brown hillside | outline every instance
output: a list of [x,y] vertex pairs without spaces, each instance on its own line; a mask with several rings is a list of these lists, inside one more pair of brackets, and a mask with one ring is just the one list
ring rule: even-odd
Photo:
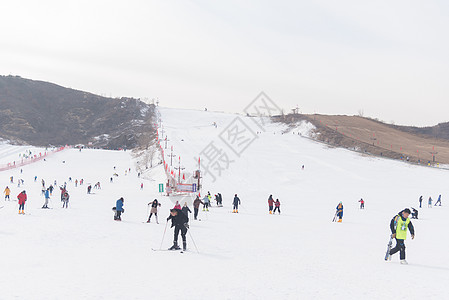
[[[444,139],[437,139],[427,135],[421,134],[416,134],[400,130],[390,125],[366,118],[355,116],[307,115],[297,115],[288,115],[284,117],[284,122],[291,124],[301,119],[311,121],[317,128],[317,139],[329,144],[381,156],[384,156],[396,159],[405,159],[409,157],[410,161],[426,164],[430,161],[430,163],[435,164],[440,163],[445,164],[449,164],[449,141]],[[278,117],[278,121],[281,121],[282,117]]]

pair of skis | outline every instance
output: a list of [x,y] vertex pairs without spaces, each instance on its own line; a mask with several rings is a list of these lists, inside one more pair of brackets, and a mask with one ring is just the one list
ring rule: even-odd
[[388,261],[390,257],[390,252],[392,248],[393,237],[391,234],[390,237],[389,241],[387,245],[387,249],[385,257],[385,261]]

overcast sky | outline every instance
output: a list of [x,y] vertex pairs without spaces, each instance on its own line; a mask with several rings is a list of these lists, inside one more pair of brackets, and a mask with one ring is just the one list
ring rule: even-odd
[[135,0],[117,1],[6,0],[0,3],[0,75],[11,74],[113,97],[129,96],[143,98],[158,98],[162,106],[240,112],[261,92],[265,91],[285,111],[298,106],[303,113],[343,114],[354,115],[363,109],[364,115],[399,124],[424,126],[449,121],[449,58],[449,1],[414,0],[394,1],[331,0],[327,1],[239,1],[235,0],[217,1],[204,0],[164,1]]

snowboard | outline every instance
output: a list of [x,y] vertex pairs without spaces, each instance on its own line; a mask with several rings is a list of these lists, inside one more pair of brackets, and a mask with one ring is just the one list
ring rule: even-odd
[[390,236],[390,239],[387,245],[387,249],[385,257],[385,261],[389,261],[388,260],[390,256],[390,251],[392,247],[392,244],[393,238],[394,237]]

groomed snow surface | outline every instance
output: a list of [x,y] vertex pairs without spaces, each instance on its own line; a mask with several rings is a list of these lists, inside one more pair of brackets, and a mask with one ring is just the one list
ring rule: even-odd
[[[0,186],[2,193],[7,184],[12,190],[12,199],[24,188],[29,196],[24,215],[19,215],[17,201],[2,201],[0,212],[0,288],[0,299],[446,299],[448,290],[449,270],[447,216],[449,172],[445,171],[363,156],[341,149],[332,149],[298,135],[302,128],[281,135],[284,127],[267,123],[255,141],[239,156],[229,151],[218,137],[237,115],[187,110],[160,109],[164,129],[176,155],[180,155],[187,174],[194,171],[198,155],[212,140],[226,151],[233,162],[214,182],[210,176],[204,176],[204,192],[223,193],[224,208],[212,207],[208,213],[200,210],[200,221],[194,221],[192,216],[187,252],[151,251],[160,247],[167,217],[174,200],[158,194],[158,185],[166,180],[161,164],[144,174],[147,180],[137,178],[135,162],[130,152],[94,150],[66,150],[24,168],[0,173]],[[393,216],[406,207],[418,207],[418,196],[437,198],[441,193],[444,206],[419,209],[420,220],[412,220],[416,230],[416,239],[406,241],[408,266],[400,265],[397,254],[390,263],[383,260],[389,235],[389,222]],[[71,197],[69,209],[62,209],[58,190],[54,192],[49,205],[54,209],[42,210],[41,178],[49,184],[56,180],[59,187],[65,180]],[[155,198],[161,201],[159,224],[147,223],[147,204]],[[114,221],[112,208],[119,197],[125,197],[123,222]],[[267,201],[270,194],[281,201],[281,215],[269,215]],[[339,200],[344,204],[344,218],[341,224],[331,222]],[[231,201],[236,192],[243,203],[238,214],[231,213]],[[166,249],[172,245],[173,230],[168,228],[161,248]],[[103,188],[87,195],[87,183],[95,184],[100,181]],[[76,187],[69,179],[85,179],[85,185]],[[256,131],[254,120],[241,116],[243,121]],[[366,210],[358,210],[360,197],[366,201]],[[0,144],[0,153],[9,153],[7,144]],[[24,178],[25,186],[17,187],[17,178]],[[114,172],[119,173],[112,184],[108,181]],[[9,182],[9,176],[14,176],[14,185]],[[200,253],[196,253],[193,237]],[[129,167],[132,173],[124,175]]]

